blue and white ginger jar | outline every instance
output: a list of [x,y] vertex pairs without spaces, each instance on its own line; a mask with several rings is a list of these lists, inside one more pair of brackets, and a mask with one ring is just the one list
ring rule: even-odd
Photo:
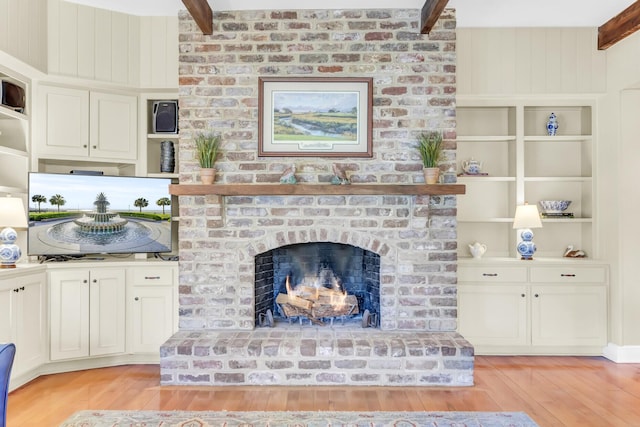
[[555,113],[552,112],[549,117],[547,124],[547,131],[549,136],[555,136],[557,132],[558,126],[557,118],[555,114]]

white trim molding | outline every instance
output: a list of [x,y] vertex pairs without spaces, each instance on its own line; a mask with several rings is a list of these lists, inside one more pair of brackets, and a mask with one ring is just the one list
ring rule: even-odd
[[616,344],[610,343],[603,349],[603,356],[617,363],[640,363],[640,346],[620,346]]

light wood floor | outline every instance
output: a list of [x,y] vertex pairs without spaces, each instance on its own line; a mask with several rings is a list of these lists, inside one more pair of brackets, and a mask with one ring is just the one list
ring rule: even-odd
[[640,364],[616,364],[600,357],[476,357],[475,386],[463,388],[387,387],[165,387],[159,386],[159,367],[155,365],[126,366],[74,372],[41,377],[10,394],[8,404],[8,427],[57,426],[75,411],[86,409],[139,410],[185,410],[274,411],[297,410],[374,411],[524,411],[541,426],[640,426]]

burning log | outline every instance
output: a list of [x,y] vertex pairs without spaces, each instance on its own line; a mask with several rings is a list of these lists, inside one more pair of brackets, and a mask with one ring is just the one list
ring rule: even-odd
[[301,286],[293,291],[287,286],[289,293],[279,293],[275,301],[281,308],[286,317],[296,317],[303,316],[308,318],[312,323],[322,325],[321,318],[329,318],[355,314],[359,312],[358,302],[355,295],[349,295],[337,290],[326,288],[317,288],[306,286]]
[[314,303],[312,310],[312,315],[317,318],[330,317],[335,317],[354,314],[358,313],[358,303],[355,295],[345,295],[339,306],[332,302],[324,302],[320,300]]
[[285,304],[290,305],[303,310],[311,310],[313,306],[313,302],[306,299],[302,298],[292,295],[280,293],[276,298],[276,302],[281,305]]

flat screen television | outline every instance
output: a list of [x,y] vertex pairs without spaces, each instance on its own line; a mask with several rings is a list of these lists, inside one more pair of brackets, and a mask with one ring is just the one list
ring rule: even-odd
[[64,174],[31,172],[28,179],[29,203],[28,255],[46,257],[82,256],[97,254],[165,253],[172,250],[170,178],[109,176],[94,174]]

